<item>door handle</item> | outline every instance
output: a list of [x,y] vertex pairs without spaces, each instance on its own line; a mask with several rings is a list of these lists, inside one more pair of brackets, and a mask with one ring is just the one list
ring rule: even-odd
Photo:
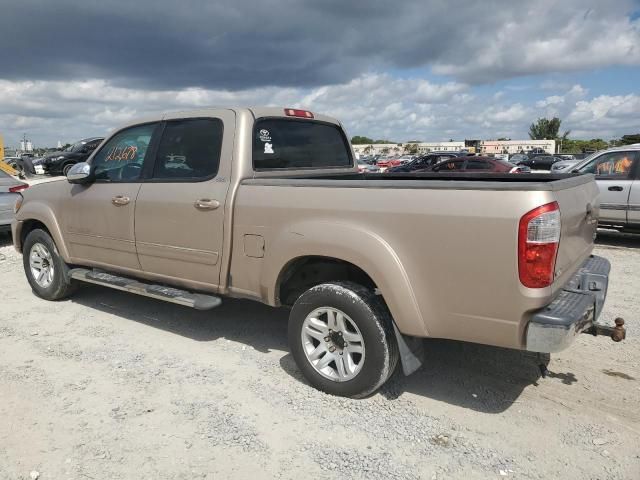
[[112,198],[112,204],[116,205],[117,206],[122,206],[126,205],[130,203],[130,199],[131,198],[124,196],[119,195]]
[[611,186],[607,188],[609,189],[607,190],[612,191],[623,191],[623,187],[621,186]]
[[196,209],[203,210],[214,210],[220,207],[220,202],[216,200],[208,199],[200,199],[196,201],[195,201],[194,205]]

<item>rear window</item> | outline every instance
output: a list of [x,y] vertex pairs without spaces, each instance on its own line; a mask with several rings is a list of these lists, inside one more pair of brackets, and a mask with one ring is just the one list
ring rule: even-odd
[[253,165],[255,170],[272,169],[300,169],[341,168],[353,166],[350,148],[342,131],[337,125],[315,121],[298,120],[281,118],[268,118],[256,121],[254,129],[253,150]]

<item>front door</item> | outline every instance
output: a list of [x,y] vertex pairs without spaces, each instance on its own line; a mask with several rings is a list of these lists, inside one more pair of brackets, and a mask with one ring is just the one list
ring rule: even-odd
[[146,124],[125,129],[115,134],[92,158],[91,163],[96,178],[93,183],[86,185],[70,184],[69,189],[60,199],[60,219],[64,237],[72,258],[72,262],[139,270],[140,268],[135,247],[134,226],[135,203],[141,184],[141,173],[148,146],[157,124]]
[[235,113],[228,110],[221,110],[210,117],[168,118],[164,124],[155,156],[152,177],[141,186],[136,205],[135,224],[136,246],[141,267],[143,271],[185,283],[191,286],[214,290],[218,287],[223,244],[223,232],[224,210],[229,183],[235,124]]
[[600,221],[604,223],[626,224],[629,198],[633,181],[632,176],[635,170],[635,164],[638,160],[636,152],[630,151],[606,152],[590,161],[591,162],[580,169],[581,173],[595,173],[600,193]]

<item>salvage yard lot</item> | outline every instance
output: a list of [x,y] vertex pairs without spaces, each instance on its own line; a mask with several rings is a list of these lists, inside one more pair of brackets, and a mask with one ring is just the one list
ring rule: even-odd
[[287,312],[246,301],[226,300],[218,310],[201,312],[86,284],[72,299],[52,304],[33,296],[23,274],[21,259],[5,235],[0,238],[0,479],[29,478],[30,471],[40,471],[40,479],[106,479],[153,478],[458,478],[640,478],[640,300],[640,238],[602,231],[595,251],[612,262],[610,293],[600,321],[610,323],[619,315],[627,321],[628,339],[621,344],[583,334],[569,350],[552,356],[547,378],[540,378],[534,357],[517,351],[437,340],[426,341],[427,362],[419,372],[407,378],[397,375],[376,395],[363,401],[332,397],[306,386],[285,346]]

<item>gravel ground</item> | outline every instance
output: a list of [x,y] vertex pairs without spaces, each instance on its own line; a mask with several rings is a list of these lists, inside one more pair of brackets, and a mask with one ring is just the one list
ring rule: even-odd
[[4,236],[0,242],[0,479],[28,479],[33,471],[42,479],[338,478],[345,479],[523,478],[640,479],[640,301],[640,238],[602,232],[596,252],[612,261],[611,291],[602,318],[608,322],[618,315],[627,319],[628,340],[621,344],[584,335],[568,351],[552,356],[547,378],[540,378],[534,357],[516,351],[440,340],[427,340],[427,365],[409,378],[397,374],[381,392],[364,401],[331,397],[306,386],[286,348],[286,312],[245,301],[228,300],[212,312],[200,312],[87,284],[70,300],[50,304],[33,296],[22,272],[21,259]]

